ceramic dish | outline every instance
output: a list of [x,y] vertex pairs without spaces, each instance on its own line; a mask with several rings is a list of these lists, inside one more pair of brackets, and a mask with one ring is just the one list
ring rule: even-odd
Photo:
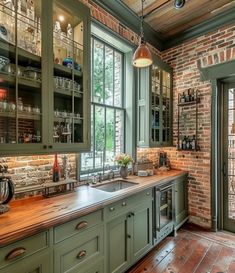
[[0,70],[2,70],[8,63],[9,65],[10,60],[7,58],[3,56],[0,56]]

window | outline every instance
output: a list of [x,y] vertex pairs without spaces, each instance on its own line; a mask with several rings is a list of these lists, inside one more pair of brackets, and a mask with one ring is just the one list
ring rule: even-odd
[[93,36],[91,43],[92,56],[91,63],[91,73],[92,79],[91,88],[91,153],[83,153],[81,156],[81,174],[88,172],[93,172],[103,170],[106,165],[114,166],[114,156],[124,151],[125,141],[125,118],[126,112],[124,106],[124,85],[123,81],[124,69],[124,58],[123,53],[114,48],[108,44],[94,37]]

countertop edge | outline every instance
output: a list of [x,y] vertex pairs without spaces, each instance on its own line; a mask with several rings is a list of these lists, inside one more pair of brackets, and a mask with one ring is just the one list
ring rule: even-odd
[[14,232],[9,233],[4,236],[1,236],[0,241],[0,247],[5,246],[18,240],[21,240],[47,230],[58,225],[63,224],[70,221],[96,211],[103,208],[108,205],[121,200],[130,196],[138,193],[152,187],[157,186],[161,186],[166,183],[170,181],[178,178],[189,173],[185,171],[179,171],[179,173],[174,175],[170,175],[169,177],[162,178],[162,181],[157,181],[140,186],[136,188],[131,188],[126,192],[116,196],[112,196],[102,201],[99,201],[80,209],[62,214],[47,221],[45,221],[39,225],[37,222],[37,224],[28,226],[27,228],[19,229]]

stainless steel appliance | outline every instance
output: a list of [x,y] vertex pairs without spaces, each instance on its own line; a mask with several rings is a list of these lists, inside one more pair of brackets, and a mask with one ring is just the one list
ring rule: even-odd
[[155,187],[154,213],[154,243],[158,243],[159,242],[168,235],[173,232],[174,228],[174,193],[174,186],[171,181],[170,183],[161,187]]
[[7,212],[9,210],[9,206],[7,205],[10,201],[12,198],[14,194],[14,185],[10,177],[6,176],[7,170],[8,169],[7,166],[0,165],[0,214]]

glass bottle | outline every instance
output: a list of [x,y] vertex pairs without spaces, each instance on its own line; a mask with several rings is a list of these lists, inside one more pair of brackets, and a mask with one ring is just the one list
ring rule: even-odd
[[60,178],[60,167],[58,163],[58,161],[57,154],[55,154],[54,162],[52,170],[53,174],[53,182],[58,182]]
[[195,150],[196,148],[196,139],[194,134],[193,136],[193,140],[192,138],[191,144],[192,150]]
[[185,135],[184,138],[182,142],[182,150],[186,150],[186,146],[187,140]]

